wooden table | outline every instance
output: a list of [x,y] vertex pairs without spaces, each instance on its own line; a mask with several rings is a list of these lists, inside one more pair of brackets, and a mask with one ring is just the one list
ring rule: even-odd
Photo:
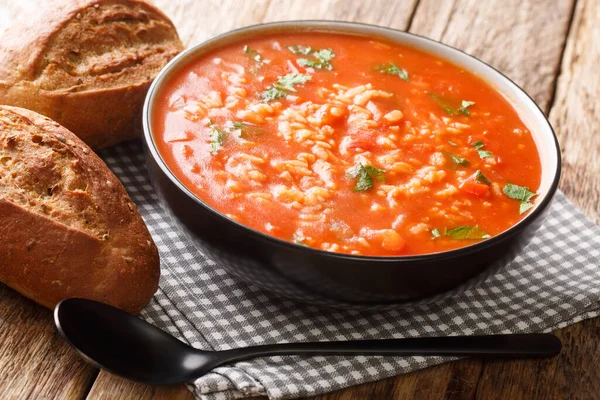
[[[564,171],[560,188],[596,223],[600,222],[600,41],[600,0],[503,0],[491,1],[469,0],[215,0],[155,0],[157,4],[172,18],[184,42],[189,45],[234,28],[263,22],[290,19],[329,19],[358,21],[392,27],[432,38],[456,47],[476,56],[503,72],[526,90],[549,116],[559,138],[563,153]],[[472,399],[600,399],[600,318],[583,322],[555,332],[563,341],[564,349],[561,355],[551,360],[493,361],[471,358],[321,396],[318,399]],[[185,387],[152,387],[131,383],[99,371],[83,362],[58,338],[51,320],[51,313],[0,284],[0,397],[42,399],[193,399]],[[0,0],[0,24],[7,21],[6,10],[18,8],[8,0]]]

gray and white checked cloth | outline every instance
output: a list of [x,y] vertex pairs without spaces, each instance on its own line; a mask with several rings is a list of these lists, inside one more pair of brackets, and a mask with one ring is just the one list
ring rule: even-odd
[[[162,262],[162,275],[158,292],[142,314],[145,319],[194,347],[211,350],[222,350],[244,346],[283,342],[463,335],[550,331],[600,314],[600,228],[592,223],[561,193],[557,193],[546,221],[527,248],[506,268],[483,283],[457,296],[429,305],[382,312],[351,311],[324,309],[289,301],[235,279],[196,249],[169,219],[161,207],[147,176],[140,143],[132,142],[100,153],[122,182],[137,205],[159,249]],[[198,398],[215,400],[267,395],[272,399],[286,399],[314,395],[423,368],[451,360],[439,357],[313,357],[282,356],[251,360],[218,368],[193,383],[190,388]]]

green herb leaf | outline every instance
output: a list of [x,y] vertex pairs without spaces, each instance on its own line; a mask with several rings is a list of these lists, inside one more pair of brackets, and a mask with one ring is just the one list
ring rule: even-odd
[[378,65],[379,66],[374,67],[375,70],[382,73],[399,76],[402,79],[406,81],[410,81],[409,80],[408,72],[404,69],[402,69],[397,66],[393,63],[390,62],[390,63]]
[[448,141],[448,143],[452,146],[456,147],[458,145],[456,143],[452,141]]
[[385,181],[385,171],[381,169],[374,167],[370,165],[365,165],[363,167],[371,178],[381,182]]
[[478,183],[484,184],[489,186],[490,184],[491,186],[491,181],[479,170],[477,170],[475,174],[475,178]]
[[321,70],[323,69],[332,70],[331,60],[335,57],[335,53],[330,49],[320,49],[311,54],[317,59],[315,60],[301,59],[297,59],[298,65],[310,67]]
[[468,108],[474,104],[474,102],[468,101],[463,100],[460,107],[456,107],[449,104],[450,102],[443,98],[439,95],[433,92],[429,92],[428,94],[430,98],[432,98],[448,115],[454,116],[462,114],[466,116],[470,115]]
[[537,194],[532,192],[526,187],[508,183],[503,189],[503,191],[509,198],[522,201],[527,202]]
[[459,166],[468,167],[471,163],[466,159],[462,157],[452,153],[448,152],[443,152],[444,155],[449,163],[455,168]]
[[519,210],[520,214],[523,214],[534,206],[535,205],[529,202],[525,202],[521,201],[520,204]]
[[277,99],[285,97],[288,93],[284,90],[276,87],[271,87],[262,92],[261,97],[263,102],[268,102]]
[[312,79],[311,75],[306,75],[298,73],[291,73],[279,78],[278,82],[273,85],[280,89],[290,92],[296,92],[294,85],[302,84]]
[[254,136],[264,133],[260,128],[254,125],[239,121],[232,121],[230,126],[229,131],[235,134],[238,138],[243,139],[247,139]]
[[431,232],[432,235],[434,239],[438,238],[442,235],[440,231],[438,230],[440,229],[434,228]]
[[381,182],[385,181],[385,171],[370,165],[363,165],[361,162],[347,171],[346,176],[351,179],[357,179],[356,187],[352,190],[355,192],[362,191],[366,191],[374,187],[373,179]]
[[309,55],[312,51],[312,47],[309,46],[305,47],[301,45],[289,45],[285,47],[294,54]]
[[521,215],[533,207],[533,205],[530,201],[536,194],[532,192],[526,187],[512,184],[508,182],[503,189],[503,191],[509,198],[520,201],[519,211]]
[[480,157],[482,159],[490,157],[493,157],[493,153],[489,151],[482,149],[486,146],[485,145],[482,141],[478,141],[471,143],[471,146],[475,147],[476,151],[477,150]]
[[297,62],[299,65],[307,67],[311,67],[317,69],[322,69],[321,65],[318,61],[306,59],[298,59]]
[[464,101],[461,102],[461,106],[458,111],[462,113],[467,116],[471,115],[470,114],[468,107],[469,107],[475,104],[475,102],[462,100]]
[[319,50],[313,54],[321,63],[328,63],[335,57],[335,53],[330,49],[323,49]]
[[288,92],[296,92],[295,85],[302,84],[312,79],[311,75],[306,75],[298,73],[291,73],[281,77],[280,77],[278,81],[271,87],[262,92],[261,97],[263,102],[267,102],[287,96]]
[[458,114],[457,110],[452,107],[443,100],[440,96],[435,93],[431,92],[427,93],[431,99],[432,98],[436,104],[437,104],[448,114],[452,116],[457,115],[459,115]]
[[219,128],[209,119],[210,134],[210,138],[211,154],[216,155],[219,149],[221,149],[226,136],[226,132]]
[[244,53],[245,53],[256,62],[261,63],[263,62],[263,60],[259,52],[254,49],[250,48],[249,46],[245,45],[243,48]]
[[365,191],[369,190],[370,189],[374,186],[372,178],[366,173],[365,174],[364,172],[360,174],[355,187],[353,190],[354,192]]
[[475,147],[478,150],[484,147],[486,145],[481,141],[478,141],[471,143],[471,146]]
[[473,226],[463,225],[465,226],[460,226],[447,230],[445,230],[444,235],[449,237],[455,240],[473,240],[490,238],[490,235],[481,229],[478,225]]

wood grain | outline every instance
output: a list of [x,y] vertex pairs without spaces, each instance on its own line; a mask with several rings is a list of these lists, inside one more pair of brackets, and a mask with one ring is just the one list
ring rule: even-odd
[[321,400],[382,399],[444,399],[449,400],[470,399],[474,398],[482,366],[481,359],[464,359],[456,362],[445,364],[430,368],[371,383],[348,388],[343,390],[323,395],[315,398]]
[[476,393],[478,399],[498,398],[516,400],[526,400],[575,399],[588,400],[600,398],[600,378],[599,374],[600,358],[600,346],[597,339],[600,335],[600,319],[596,318],[578,323],[556,332],[563,344],[563,352],[554,359],[544,360],[486,361]]
[[563,170],[561,188],[574,203],[584,210],[587,216],[597,223],[600,223],[600,98],[600,2],[596,0],[582,0],[578,3],[561,67],[554,104],[550,113],[550,120],[559,138],[563,157]]
[[417,5],[417,0],[392,1],[384,0],[357,1],[339,0],[310,0],[306,1],[290,0],[271,0],[268,5],[263,22],[290,20],[322,19],[327,20],[341,20],[374,24],[391,27],[405,31],[409,26],[413,14]]
[[204,1],[190,0],[151,0],[154,4],[162,10],[174,23],[183,42],[186,47],[203,41],[219,34],[239,27],[261,23],[266,12],[269,0],[208,0]]
[[502,72],[524,89],[538,104],[547,113],[551,99],[573,7],[574,0],[548,1],[527,1],[517,0],[495,1],[463,0],[441,1],[433,0],[421,0],[412,22],[410,31],[443,42],[475,56]]
[[192,393],[183,385],[165,386],[152,386],[131,382],[107,373],[101,371],[101,373],[88,394],[87,399],[102,400],[127,399],[146,400],[194,400]]
[[57,334],[52,319],[52,312],[36,304],[3,285],[0,286],[0,399],[59,399],[82,398],[94,380],[97,370],[81,360]]

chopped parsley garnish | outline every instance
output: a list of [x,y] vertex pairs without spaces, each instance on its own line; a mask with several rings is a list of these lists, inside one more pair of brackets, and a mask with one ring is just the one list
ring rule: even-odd
[[452,141],[448,141],[448,142],[451,146],[455,147],[458,145],[456,143]]
[[263,102],[268,102],[277,99],[285,97],[287,95],[286,91],[280,88],[274,86],[265,90],[261,95]]
[[261,95],[263,102],[268,102],[277,99],[285,97],[290,92],[296,92],[295,85],[302,84],[312,79],[311,75],[306,75],[298,73],[291,73],[282,77],[269,88],[264,91]]
[[305,47],[301,45],[289,45],[285,47],[294,54],[308,55],[312,52],[312,48],[311,46],[307,46]]
[[243,139],[263,133],[262,129],[261,129],[254,125],[239,121],[232,121],[229,130],[238,138]]
[[526,187],[512,184],[508,182],[503,189],[503,193],[507,195],[509,198],[520,201],[520,205],[519,209],[521,215],[534,206],[530,201],[536,194],[532,192]]
[[210,138],[211,154],[216,155],[218,151],[222,148],[222,145],[225,139],[226,135],[225,131],[219,128],[209,119],[210,134]]
[[468,101],[463,100],[460,107],[454,107],[450,105],[448,101],[444,99],[439,95],[430,91],[428,94],[430,98],[431,98],[448,114],[452,116],[456,116],[461,114],[466,116],[470,115],[468,108],[474,104],[474,102]]
[[399,77],[405,81],[409,81],[408,72],[404,69],[402,69],[397,66],[393,63],[390,62],[390,63],[379,65],[374,68],[376,71],[387,74],[400,76]]
[[245,53],[251,58],[255,61],[259,63],[262,63],[263,61],[262,57],[258,51],[249,47],[250,46],[245,45],[243,48],[244,53]]
[[431,91],[428,95],[447,113],[452,116],[457,115],[457,111],[440,98],[440,96],[432,92]]
[[484,231],[477,225],[473,226],[464,225],[449,229],[444,228],[443,232],[436,228],[431,231],[434,239],[441,237],[441,236],[448,237],[455,240],[471,240],[486,239],[492,237]]
[[289,92],[297,92],[293,85],[301,84],[306,82],[312,79],[311,75],[306,75],[298,73],[292,73],[284,76],[280,78],[278,82],[273,85]]
[[479,170],[477,170],[475,174],[475,179],[478,183],[488,185],[488,186],[491,185],[491,181]]
[[331,60],[335,57],[335,53],[330,49],[320,49],[322,50],[317,50],[312,53],[312,56],[316,58],[316,60],[302,59],[298,59],[297,63],[302,66],[310,67],[321,70],[324,69],[328,70],[332,70]]
[[485,159],[483,158],[493,157],[493,155],[490,151],[484,150],[485,144],[481,141],[477,141],[470,144],[478,151],[480,158]]
[[529,202],[521,202],[519,208],[520,215],[521,214],[523,214],[534,206],[534,204]]
[[357,179],[356,185],[353,190],[354,192],[365,191],[369,190],[374,187],[373,179],[381,182],[385,181],[385,171],[370,165],[363,165],[361,162],[347,171],[346,176],[351,179]]
[[462,157],[452,153],[448,152],[443,152],[443,153],[447,160],[452,166],[456,168],[456,167],[461,166],[466,167],[470,165],[470,162],[466,159]]
[[468,116],[470,115],[468,108],[469,107],[475,104],[475,102],[462,100],[464,101],[461,102],[461,106],[458,111]]
[[445,232],[445,235],[453,239],[457,240],[478,239],[483,239],[491,237],[477,225],[473,226],[463,225],[465,226],[460,226],[450,229]]

